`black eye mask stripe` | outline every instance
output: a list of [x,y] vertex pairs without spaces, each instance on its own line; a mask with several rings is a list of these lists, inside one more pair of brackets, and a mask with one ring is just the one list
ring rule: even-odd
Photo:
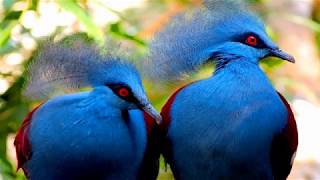
[[[259,36],[260,35],[258,35],[254,33],[243,33],[245,34],[237,35],[231,38],[233,42],[239,42],[246,45],[256,48],[260,49],[267,48],[267,46],[264,42]],[[257,40],[257,44],[253,46],[250,45],[246,43],[246,41],[249,36],[254,36]]]
[[[117,84],[104,84],[112,90],[114,94],[115,94],[122,99],[128,102],[137,103],[138,103],[138,100],[137,100],[132,92],[131,88],[125,84],[121,83]],[[121,96],[118,94],[118,90],[122,89],[120,88],[125,88],[127,89],[129,93],[128,96]]]

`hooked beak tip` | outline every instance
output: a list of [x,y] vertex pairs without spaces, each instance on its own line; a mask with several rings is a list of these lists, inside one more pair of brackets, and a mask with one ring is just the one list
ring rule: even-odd
[[277,49],[272,49],[270,55],[276,57],[277,57],[284,60],[288,61],[292,63],[295,63],[295,58],[289,54],[280,49],[276,48]]
[[155,120],[158,125],[160,125],[162,122],[162,118],[161,116],[155,109],[151,104],[146,104],[148,105],[142,106],[142,110],[149,115]]
[[295,63],[295,58],[291,58],[293,59],[289,59],[288,61],[294,63]]
[[287,60],[288,62],[295,63],[295,58],[293,56],[289,55],[287,57],[282,60]]
[[156,118],[155,119],[155,120],[158,125],[162,124],[162,117],[160,115]]

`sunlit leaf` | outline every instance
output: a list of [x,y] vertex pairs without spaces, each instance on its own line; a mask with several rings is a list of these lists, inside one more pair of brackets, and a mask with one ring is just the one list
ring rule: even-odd
[[109,30],[115,34],[123,38],[131,40],[141,45],[145,45],[145,42],[141,39],[140,39],[136,36],[128,34],[127,32],[123,31],[119,22],[115,23],[114,23],[110,25],[110,29]]
[[29,0],[29,9],[33,10],[37,10],[39,0]]
[[22,14],[22,11],[11,11],[9,12],[8,12],[3,20],[3,21],[10,20],[15,20],[19,19]]
[[4,46],[6,44],[10,37],[12,29],[13,29],[18,22],[19,21],[14,20],[16,21],[11,21],[7,24],[6,25],[3,29],[0,30],[0,47]]
[[9,43],[5,43],[0,49],[0,56],[10,53],[18,49],[16,48],[18,47],[16,47]]
[[76,1],[68,0],[67,1],[61,0],[56,1],[58,2],[61,7],[75,15],[82,24],[84,25],[89,36],[93,37],[96,41],[101,42],[102,42],[104,35],[103,36],[103,31],[94,23],[90,17],[86,12],[86,10],[85,10],[76,3]]

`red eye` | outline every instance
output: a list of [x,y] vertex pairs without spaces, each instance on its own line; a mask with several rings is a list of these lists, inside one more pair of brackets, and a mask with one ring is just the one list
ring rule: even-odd
[[129,90],[123,87],[119,89],[118,90],[117,92],[119,96],[123,97],[127,97],[129,94]]
[[252,36],[248,36],[246,40],[246,42],[248,45],[255,46],[257,45],[257,38],[256,37],[251,35]]

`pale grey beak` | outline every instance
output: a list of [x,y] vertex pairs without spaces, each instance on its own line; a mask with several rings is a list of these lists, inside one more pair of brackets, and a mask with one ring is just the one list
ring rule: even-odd
[[156,122],[156,123],[160,125],[162,122],[162,118],[161,116],[150,103],[142,106],[141,105],[141,109],[153,118]]
[[294,57],[278,48],[274,48],[276,49],[270,49],[270,53],[269,56],[272,56],[280,58],[284,60],[286,60],[290,62],[295,63],[295,61]]

